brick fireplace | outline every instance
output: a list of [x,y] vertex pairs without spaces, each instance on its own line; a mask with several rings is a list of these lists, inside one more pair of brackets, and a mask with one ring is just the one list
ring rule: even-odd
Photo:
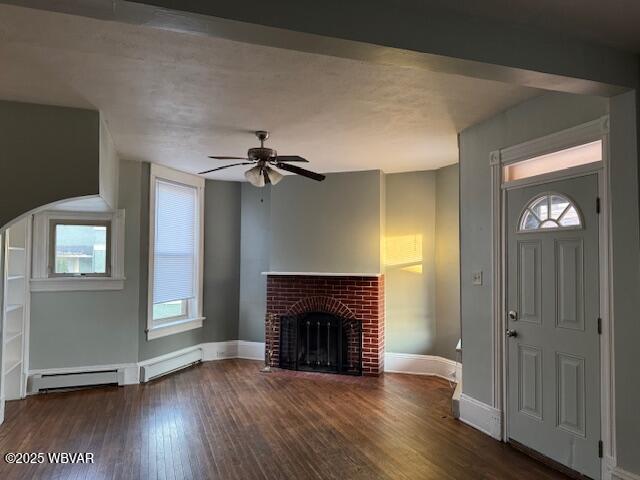
[[362,374],[372,376],[380,375],[384,369],[384,277],[380,275],[362,276],[353,276],[322,274],[291,274],[267,273],[267,314],[272,314],[276,320],[271,328],[267,328],[266,333],[267,348],[272,348],[271,364],[276,368],[279,364],[280,317],[314,312],[331,314],[346,319],[361,322],[362,328]]

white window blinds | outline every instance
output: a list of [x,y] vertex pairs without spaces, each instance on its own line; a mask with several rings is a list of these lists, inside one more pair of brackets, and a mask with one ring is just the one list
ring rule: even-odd
[[179,300],[192,299],[196,294],[196,264],[198,244],[198,221],[197,203],[198,194],[197,189],[191,186],[156,180],[155,232],[154,259],[153,304]]

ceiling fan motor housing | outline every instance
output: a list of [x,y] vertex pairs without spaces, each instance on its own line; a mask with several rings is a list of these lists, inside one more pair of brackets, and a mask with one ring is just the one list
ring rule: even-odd
[[277,156],[277,151],[274,149],[263,147],[257,147],[248,149],[248,158],[254,161],[275,159]]

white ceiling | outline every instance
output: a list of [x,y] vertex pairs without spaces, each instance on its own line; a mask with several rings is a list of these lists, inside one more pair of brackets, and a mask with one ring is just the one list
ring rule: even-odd
[[[482,80],[253,45],[221,39],[8,6],[0,6],[0,98],[13,100],[100,109],[104,114],[121,158],[159,163],[193,173],[225,163],[205,158],[210,154],[242,156],[258,142],[250,131],[264,128],[272,132],[267,144],[282,154],[298,154],[310,159],[309,168],[321,172],[379,169],[389,172],[431,169],[457,162],[457,132],[540,92],[536,90]],[[244,169],[237,167],[208,176],[212,178],[241,180]]]

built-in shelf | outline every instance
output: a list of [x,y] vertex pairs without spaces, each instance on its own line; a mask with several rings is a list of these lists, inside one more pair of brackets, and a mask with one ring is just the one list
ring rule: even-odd
[[22,361],[20,360],[18,360],[11,363],[8,363],[3,373],[6,375],[12,371],[17,367],[21,365]]
[[28,331],[29,299],[29,289],[28,276],[30,261],[30,244],[31,228],[29,222],[26,218],[8,227],[3,236],[3,243],[2,247],[6,253],[1,279],[4,284],[2,303],[2,348],[2,381],[0,385],[0,397],[4,400],[13,400],[23,398],[26,393],[25,377],[22,372],[28,368],[28,340],[25,336]]
[[4,343],[7,344],[16,339],[17,338],[21,337],[22,333],[21,331],[16,331],[18,332],[6,332],[5,334],[5,338]]
[[269,271],[265,272],[262,272],[262,275],[271,276],[321,276],[344,277],[380,277],[384,274],[380,273],[347,273],[325,272],[288,272]]

